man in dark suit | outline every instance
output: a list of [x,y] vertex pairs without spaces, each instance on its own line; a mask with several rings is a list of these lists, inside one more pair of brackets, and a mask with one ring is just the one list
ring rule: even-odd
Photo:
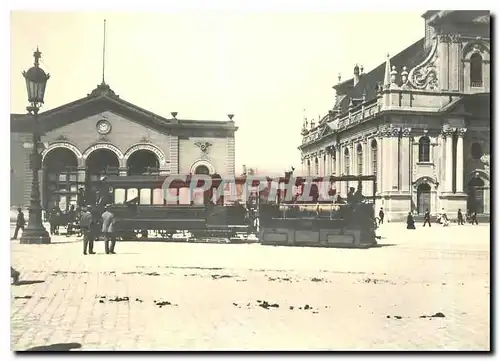
[[113,213],[109,209],[109,205],[106,205],[105,211],[102,215],[102,232],[105,239],[105,250],[106,254],[115,254],[115,248],[116,240],[114,236],[114,229],[115,217]]
[[457,217],[457,221],[458,225],[464,225],[464,221],[463,216],[461,210],[462,209],[458,209]]
[[24,232],[24,228],[26,223],[24,216],[24,212],[23,214],[21,207],[17,209],[18,213],[16,222],[16,226],[13,238],[12,237],[13,240],[17,239],[19,230],[23,230]]
[[89,254],[96,254],[93,250],[93,246],[95,237],[92,227],[92,221],[93,221],[91,213],[87,207],[83,207],[80,222],[80,226],[83,233],[84,249],[83,254],[87,256],[87,248]]
[[431,226],[430,217],[430,213],[428,209],[426,209],[426,211],[424,215],[424,222],[423,226],[424,228],[426,224],[428,224],[430,228]]

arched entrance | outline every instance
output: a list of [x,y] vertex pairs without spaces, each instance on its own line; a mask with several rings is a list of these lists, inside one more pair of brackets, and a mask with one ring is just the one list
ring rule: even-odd
[[86,164],[86,198],[88,203],[93,204],[97,201],[96,197],[96,193],[99,189],[100,184],[99,182],[104,176],[111,175],[119,175],[119,161],[117,156],[112,150],[102,148],[94,151],[87,157]]
[[431,211],[431,188],[429,184],[427,183],[422,183],[418,186],[417,191],[417,210],[418,214],[424,214],[427,210]]
[[158,174],[159,170],[159,162],[157,156],[151,151],[142,149],[138,150],[131,154],[127,161],[127,169],[128,175],[156,174]]
[[67,148],[60,147],[54,149],[47,153],[43,161],[43,194],[42,205],[46,210],[51,209],[56,205],[63,211],[69,210],[70,205],[77,205],[78,189],[84,185],[85,179],[79,178],[77,168],[78,164],[77,155]]
[[479,177],[474,177],[469,181],[468,186],[468,192],[467,209],[472,212],[476,212],[480,214],[484,213],[485,209],[484,194],[485,184],[483,180]]
[[204,175],[210,175],[210,171],[208,167],[207,166],[202,164],[202,165],[197,166],[195,170],[195,174]]

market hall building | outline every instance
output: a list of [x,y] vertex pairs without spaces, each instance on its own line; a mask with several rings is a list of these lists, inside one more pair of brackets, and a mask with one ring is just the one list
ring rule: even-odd
[[[471,210],[488,217],[490,213],[490,122],[490,11],[427,11],[423,16],[425,23],[425,33],[423,38],[365,74],[360,66],[354,66],[353,78],[334,85],[336,96],[334,107],[318,122],[303,122],[301,149],[302,173],[312,175],[373,174],[377,177],[376,209],[383,207],[388,220],[403,220],[409,211],[422,216],[427,208],[435,216],[443,210],[454,219],[458,210]],[[367,183],[362,186],[365,194],[372,195],[371,184]],[[347,185],[336,187],[344,198],[347,193]]]
[[[99,180],[105,175],[180,174],[208,174],[235,175],[235,133],[237,129],[231,115],[227,121],[182,120],[173,112],[171,118],[165,118],[123,100],[107,84],[103,83],[85,97],[39,114],[39,123],[43,134],[40,141],[45,144],[42,154],[42,170],[39,176],[43,209],[50,209],[55,203],[64,211],[72,204],[77,204],[78,189],[97,190]],[[29,203],[32,177],[29,158],[32,141],[33,115],[11,114],[11,206],[27,207]]]

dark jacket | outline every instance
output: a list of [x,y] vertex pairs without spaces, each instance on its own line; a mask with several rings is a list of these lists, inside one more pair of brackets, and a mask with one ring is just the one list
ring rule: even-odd
[[24,213],[23,212],[19,212],[17,216],[16,225],[17,226],[22,227],[24,226],[26,222],[24,217]]
[[92,214],[88,211],[86,211],[81,214],[80,225],[83,230],[90,230],[92,221]]

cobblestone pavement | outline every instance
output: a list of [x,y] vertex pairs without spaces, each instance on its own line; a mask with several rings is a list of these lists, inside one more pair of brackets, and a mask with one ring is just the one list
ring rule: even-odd
[[[12,265],[21,271],[24,284],[12,286],[11,345],[13,350],[63,343],[80,343],[82,350],[228,350],[241,349],[296,350],[404,349],[489,350],[490,284],[489,225],[421,228],[408,232],[402,224],[382,225],[380,242],[386,246],[364,250],[279,247],[253,245],[239,245],[125,242],[117,245],[117,255],[103,255],[103,242],[96,243],[96,255],[82,256],[82,242],[74,238],[56,237],[52,245],[22,245],[12,240]],[[428,317],[441,312],[444,317]]]

